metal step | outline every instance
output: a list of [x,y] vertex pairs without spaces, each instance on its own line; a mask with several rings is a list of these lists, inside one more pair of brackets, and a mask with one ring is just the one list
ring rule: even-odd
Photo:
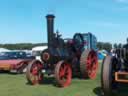
[[115,81],[117,82],[128,83],[128,72],[115,72]]

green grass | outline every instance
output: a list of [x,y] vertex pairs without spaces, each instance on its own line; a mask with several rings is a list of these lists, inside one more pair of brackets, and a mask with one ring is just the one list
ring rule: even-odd
[[[44,83],[44,84],[33,86],[28,84],[26,78],[24,74],[20,75],[17,75],[5,73],[1,73],[0,76],[0,96],[101,96],[100,79],[100,69],[99,67],[99,71],[96,79],[94,80],[83,80],[75,78],[72,80],[72,84],[68,87],[64,88],[59,88],[55,86],[54,85],[54,79],[52,78],[45,78]],[[118,92],[117,96],[128,96],[128,92],[127,91],[128,87],[124,88],[123,90],[123,88]]]
[[74,79],[73,78],[72,83],[69,87],[63,88],[59,88],[55,86],[54,85],[54,80],[50,80],[50,78],[47,78],[49,82],[50,83],[46,82],[44,84],[40,85],[32,86],[28,84],[27,85],[27,81],[24,75],[18,75],[4,74],[0,74],[0,96],[97,96],[95,91],[96,91],[97,86],[99,86],[99,78],[98,78],[95,80],[86,80]]

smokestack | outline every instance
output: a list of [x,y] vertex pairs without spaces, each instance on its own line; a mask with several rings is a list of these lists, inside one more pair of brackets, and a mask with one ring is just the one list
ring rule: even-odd
[[48,46],[49,48],[52,44],[52,42],[54,34],[54,20],[55,16],[53,14],[49,14],[46,16],[47,22],[47,34],[48,42]]

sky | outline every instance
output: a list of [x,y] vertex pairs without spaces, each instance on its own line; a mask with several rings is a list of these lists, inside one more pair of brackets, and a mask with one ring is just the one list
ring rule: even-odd
[[114,43],[126,43],[126,39],[128,36],[128,0],[0,0],[0,43],[4,44],[7,43],[38,43],[47,42],[47,41],[46,18],[44,17],[48,14],[53,14],[56,16],[55,21],[55,30],[53,31],[59,30],[62,35],[63,38],[72,38],[73,36],[76,32],[80,33],[84,33],[91,32],[97,37],[98,41]]

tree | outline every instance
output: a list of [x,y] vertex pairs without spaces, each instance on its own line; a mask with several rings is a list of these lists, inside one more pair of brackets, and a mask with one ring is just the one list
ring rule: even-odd
[[98,49],[101,50],[103,49],[103,42],[98,42],[97,45]]
[[115,49],[118,48],[118,44],[116,42],[113,46]]
[[128,37],[126,41],[127,41],[127,45],[128,43]]
[[112,44],[110,43],[104,43],[104,49],[108,51],[109,53],[112,48]]
[[118,45],[118,48],[122,48],[122,44],[120,42]]
[[112,44],[107,42],[98,42],[97,45],[98,49],[101,50],[105,49],[106,50],[110,52],[110,51],[112,48]]

